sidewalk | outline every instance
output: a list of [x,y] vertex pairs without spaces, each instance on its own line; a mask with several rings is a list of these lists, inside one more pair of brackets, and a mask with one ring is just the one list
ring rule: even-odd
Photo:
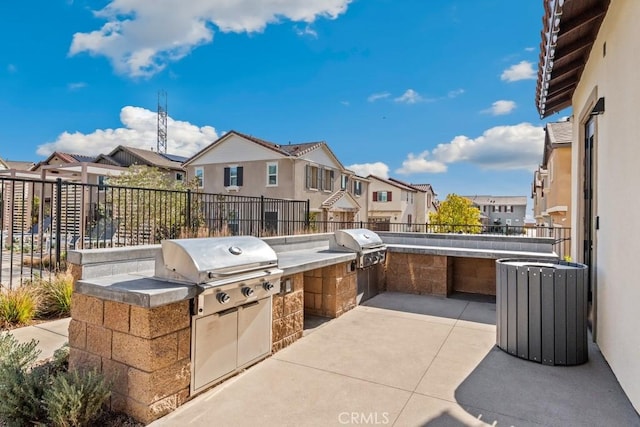
[[34,338],[38,343],[38,349],[42,352],[39,356],[40,360],[51,357],[57,349],[61,348],[68,340],[68,329],[70,318],[65,318],[48,322],[44,322],[36,325],[19,328],[8,331],[20,342],[27,342]]

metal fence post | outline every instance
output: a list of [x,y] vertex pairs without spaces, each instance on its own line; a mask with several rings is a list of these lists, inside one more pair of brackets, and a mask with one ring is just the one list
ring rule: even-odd
[[264,229],[265,208],[264,201],[264,197],[262,194],[260,197],[260,223],[259,221],[260,226],[258,231],[258,235],[259,237],[262,233]]
[[306,200],[305,209],[305,228],[308,230],[310,226],[310,200],[308,199]]
[[187,188],[186,212],[186,226],[190,233],[193,231],[193,227],[191,211],[192,202],[191,199],[191,190]]
[[56,184],[56,243],[56,269],[60,269],[61,257],[61,246],[62,242],[61,235],[61,227],[62,205],[62,179],[57,177]]

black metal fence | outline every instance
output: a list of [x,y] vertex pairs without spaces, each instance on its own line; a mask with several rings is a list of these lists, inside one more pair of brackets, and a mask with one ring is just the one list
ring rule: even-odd
[[271,236],[333,231],[349,228],[367,228],[376,231],[436,233],[474,233],[554,238],[557,253],[562,257],[569,254],[570,228],[453,225],[377,222],[337,222],[315,221],[309,213],[309,201],[290,200],[207,193],[73,183],[60,180],[45,181],[4,177],[0,176],[0,285],[11,288],[35,277],[43,276],[64,267],[67,250],[141,245],[159,243],[162,239],[232,235]]
[[203,237],[240,234],[262,236],[296,234],[308,231],[309,203],[305,201],[206,193],[73,183],[60,180],[44,181],[0,176],[0,285],[11,288],[33,278],[44,276],[63,267],[67,250],[153,244],[167,238]]

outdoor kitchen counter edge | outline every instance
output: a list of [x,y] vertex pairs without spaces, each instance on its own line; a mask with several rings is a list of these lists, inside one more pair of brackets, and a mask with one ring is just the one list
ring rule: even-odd
[[449,247],[431,246],[400,244],[387,244],[387,250],[390,252],[420,254],[446,256],[496,259],[507,258],[535,258],[558,259],[558,255],[554,252],[539,252],[521,251],[494,249],[458,248]]
[[[145,271],[77,280],[74,292],[107,300],[125,303],[146,308],[152,308],[194,298],[202,291],[199,287],[189,284],[183,284],[171,281],[167,281],[154,277],[154,271]],[[278,253],[278,267],[284,271],[284,276],[355,260],[357,254],[349,252],[344,252],[322,249],[320,250],[301,250]]]

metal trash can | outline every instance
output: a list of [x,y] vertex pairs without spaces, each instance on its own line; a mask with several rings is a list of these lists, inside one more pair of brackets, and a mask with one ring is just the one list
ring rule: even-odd
[[588,360],[587,334],[588,267],[582,264],[559,261],[516,259],[501,259],[496,261],[496,306],[497,344],[499,348],[517,357],[549,365],[576,365],[584,363]]

